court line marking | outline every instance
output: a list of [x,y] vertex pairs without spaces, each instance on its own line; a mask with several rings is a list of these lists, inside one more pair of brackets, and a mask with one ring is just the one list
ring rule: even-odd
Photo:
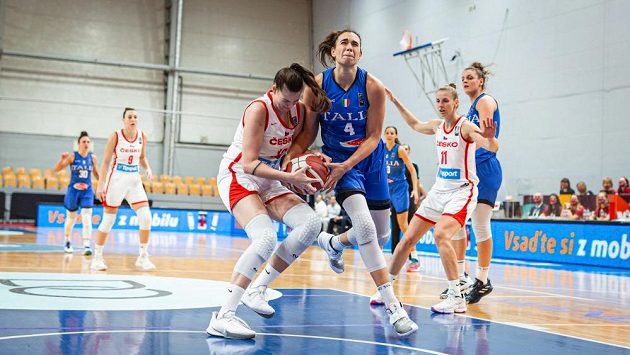
[[[466,317],[485,321],[498,324],[517,327],[546,333],[580,340],[587,341],[620,348],[626,349],[630,349],[630,347],[625,346],[606,342],[593,339],[581,338],[576,336],[564,334],[544,329],[531,328],[526,324],[518,324],[493,320],[486,319],[479,317],[472,316],[464,314],[458,314],[458,316]],[[357,295],[364,297],[371,297],[355,292],[342,290],[334,288],[327,288],[333,290],[340,292],[352,294]],[[413,304],[409,304],[409,305],[426,310],[430,310],[430,308]]]
[[[10,336],[0,337],[0,340],[8,340],[49,336],[66,335],[91,334],[110,333],[195,333],[208,334],[204,331],[178,330],[157,330],[135,329],[130,329],[128,330],[101,330],[87,331],[65,332],[42,333],[36,334],[30,334]],[[442,355],[448,355],[448,354],[431,350],[395,344],[385,343],[363,340],[318,336],[294,334],[264,333],[257,332],[256,335],[269,336],[307,338],[323,340],[331,340],[349,342],[359,343],[404,349],[406,350],[419,351],[431,354]],[[216,337],[216,339],[222,339],[224,338]]]

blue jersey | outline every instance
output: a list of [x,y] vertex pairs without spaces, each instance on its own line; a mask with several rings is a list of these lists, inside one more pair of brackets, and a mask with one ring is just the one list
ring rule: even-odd
[[[479,127],[480,127],[479,113],[476,107],[479,100],[487,94],[481,93],[473,102],[468,112],[467,117],[468,119]],[[476,165],[488,159],[496,156],[496,152],[491,152],[483,148],[478,148],[476,151]],[[497,107],[493,114],[493,120],[496,124],[496,132],[495,137],[498,138],[500,129],[500,114],[497,101]]]
[[89,151],[85,158],[75,151],[74,154],[74,162],[70,165],[71,173],[71,177],[70,181],[69,186],[72,186],[77,183],[82,183],[86,184],[91,187],[91,179],[93,164],[92,156]]
[[326,93],[332,104],[331,109],[327,112],[320,114],[319,119],[321,130],[321,135],[325,149],[328,151],[333,151],[352,154],[364,140],[366,136],[366,123],[367,113],[369,105],[366,86],[367,80],[367,71],[358,67],[355,80],[348,90],[343,90],[335,80],[333,72],[334,68],[330,68],[323,72],[323,77],[322,86]]
[[387,171],[388,179],[394,182],[406,181],[406,167],[403,161],[398,154],[399,144],[395,144],[391,150],[387,150],[385,156],[387,167]]

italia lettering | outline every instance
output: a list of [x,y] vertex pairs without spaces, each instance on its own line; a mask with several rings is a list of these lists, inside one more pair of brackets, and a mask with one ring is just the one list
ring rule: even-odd
[[458,147],[458,142],[448,142],[438,141],[437,144],[438,147],[451,147],[455,148]]
[[365,118],[366,120],[365,111],[358,111],[358,117],[353,117],[354,112],[343,113],[335,112],[334,113],[328,112],[324,113],[324,120],[327,121],[358,121],[365,120]]

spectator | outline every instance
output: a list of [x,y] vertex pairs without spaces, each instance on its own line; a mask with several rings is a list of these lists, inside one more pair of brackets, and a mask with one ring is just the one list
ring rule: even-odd
[[549,204],[548,209],[543,213],[547,217],[560,217],[562,212],[562,205],[560,204],[558,195],[554,194],[551,194],[549,200]]
[[328,221],[327,232],[333,234],[338,234],[334,233],[335,227],[339,227],[343,218],[341,215],[341,206],[337,202],[335,196],[331,196],[329,199],[327,208],[328,212]]
[[581,181],[577,183],[576,187],[578,192],[577,193],[578,196],[584,196],[593,195],[593,192],[587,189],[587,187],[584,181]]
[[328,220],[328,208],[323,198],[323,195],[319,194],[318,193],[315,200],[315,204],[314,208],[317,214],[320,218],[322,222],[322,230],[327,230]]
[[580,203],[576,195],[571,195],[570,202],[566,204],[565,208],[562,212],[562,217],[574,220],[578,220],[583,219],[585,209]]
[[571,188],[570,181],[568,178],[563,178],[560,183],[560,190],[559,194],[571,194],[571,195],[575,194],[575,191]]
[[601,191],[597,196],[597,207],[594,213],[592,214],[591,219],[596,220],[602,221],[606,221],[610,220],[609,207],[609,203],[607,194]]
[[630,194],[630,184],[627,178],[622,176],[622,177],[619,178],[619,187],[617,191],[618,194]]
[[613,195],[617,194],[617,192],[613,187],[613,183],[612,178],[608,176],[603,178],[602,183],[602,190],[600,190],[600,192],[604,192],[609,195]]
[[543,197],[542,193],[538,192],[533,195],[533,197],[534,207],[530,209],[529,213],[529,217],[532,218],[537,218],[542,217],[544,216],[544,212],[550,208],[545,204],[543,202]]

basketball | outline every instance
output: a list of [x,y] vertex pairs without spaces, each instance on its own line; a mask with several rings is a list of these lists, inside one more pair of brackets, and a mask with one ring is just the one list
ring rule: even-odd
[[326,182],[329,174],[329,169],[324,163],[321,158],[313,154],[305,154],[291,160],[287,165],[286,170],[288,172],[293,172],[305,166],[308,166],[307,172],[307,176],[318,179],[320,182],[313,183],[313,187],[317,189],[317,191],[321,190]]

